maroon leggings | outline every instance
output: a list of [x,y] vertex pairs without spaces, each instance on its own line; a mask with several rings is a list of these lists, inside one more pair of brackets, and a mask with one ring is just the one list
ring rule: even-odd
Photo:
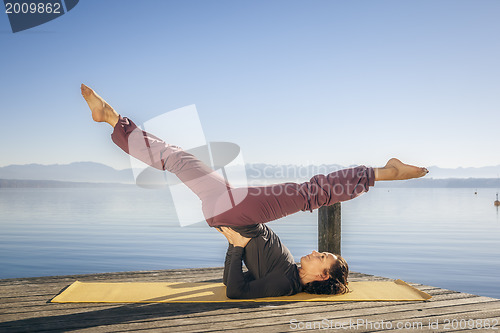
[[157,169],[166,170],[173,173],[200,198],[205,219],[210,226],[242,226],[269,222],[300,211],[309,211],[338,202],[352,199],[369,190],[369,186],[374,186],[374,169],[363,166],[341,170],[325,175],[316,175],[307,182],[301,183],[284,183],[267,186],[254,187],[234,188],[222,177],[208,166],[189,153],[176,146],[168,144],[153,135],[143,131],[134,124],[130,119],[121,116],[111,136],[114,143],[127,153],[141,161]]

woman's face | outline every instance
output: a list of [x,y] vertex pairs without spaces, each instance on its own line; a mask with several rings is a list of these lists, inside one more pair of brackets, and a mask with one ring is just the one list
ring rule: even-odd
[[329,277],[327,272],[326,278],[324,272],[329,270],[332,265],[336,262],[337,258],[334,254],[327,252],[323,252],[319,253],[319,252],[313,250],[310,254],[300,258],[301,267],[303,271],[310,275],[316,275],[324,277],[325,280]]

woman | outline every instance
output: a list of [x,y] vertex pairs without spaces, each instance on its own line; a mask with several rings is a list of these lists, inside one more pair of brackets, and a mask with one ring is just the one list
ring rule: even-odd
[[[227,297],[232,298],[253,298],[275,296],[292,295],[301,291],[324,294],[337,294],[347,292],[348,265],[341,256],[326,252],[320,253],[315,251],[300,259],[300,269],[295,263],[290,251],[281,243],[279,238],[265,223],[299,211],[313,210],[325,205],[330,205],[336,202],[352,199],[367,191],[376,181],[387,180],[398,180],[422,177],[428,173],[427,169],[404,164],[396,159],[392,159],[382,168],[368,168],[363,166],[342,170],[325,175],[316,175],[310,181],[299,184],[293,183],[286,183],[260,187],[234,188],[217,173],[194,156],[177,147],[166,143],[153,135],[140,130],[130,119],[122,117],[103,99],[88,87],[82,84],[81,93],[91,109],[94,121],[107,123],[113,127],[112,139],[122,150],[149,165],[158,169],[172,172],[200,198],[205,219],[211,227],[215,227],[227,238],[229,245],[226,255],[223,281],[227,288]],[[242,273],[242,260],[245,262],[248,272]]]

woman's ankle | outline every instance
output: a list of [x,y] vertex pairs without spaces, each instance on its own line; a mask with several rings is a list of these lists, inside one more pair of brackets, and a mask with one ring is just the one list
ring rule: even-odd
[[118,113],[114,112],[114,114],[110,115],[107,121],[107,123],[111,125],[114,128],[118,122],[120,117]]
[[374,168],[375,180],[376,181],[393,180],[396,178],[397,170],[393,167],[385,167],[381,168]]

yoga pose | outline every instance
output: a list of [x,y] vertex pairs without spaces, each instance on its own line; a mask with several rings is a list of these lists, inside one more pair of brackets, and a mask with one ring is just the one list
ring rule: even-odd
[[[112,139],[123,151],[155,168],[172,172],[201,199],[204,217],[210,226],[214,227],[226,237],[229,243],[225,261],[223,281],[227,289],[226,293],[229,298],[253,298],[275,296],[292,295],[302,291],[321,294],[338,294],[347,292],[348,265],[340,255],[326,252],[319,253],[315,251],[300,259],[300,268],[295,263],[290,251],[281,243],[279,238],[265,223],[301,211],[311,211],[320,207],[352,199],[369,190],[369,186],[374,186],[375,181],[408,179],[421,177],[428,173],[427,169],[405,164],[394,158],[390,159],[383,168],[370,168],[363,166],[341,170],[325,175],[315,175],[310,181],[299,184],[295,183],[286,183],[257,187],[235,188],[216,172],[192,155],[140,129],[129,119],[120,115],[103,99],[88,87],[82,84],[81,91],[92,112],[92,118],[97,122],[105,122],[113,127]],[[249,270],[243,274],[242,267],[242,259]]]

